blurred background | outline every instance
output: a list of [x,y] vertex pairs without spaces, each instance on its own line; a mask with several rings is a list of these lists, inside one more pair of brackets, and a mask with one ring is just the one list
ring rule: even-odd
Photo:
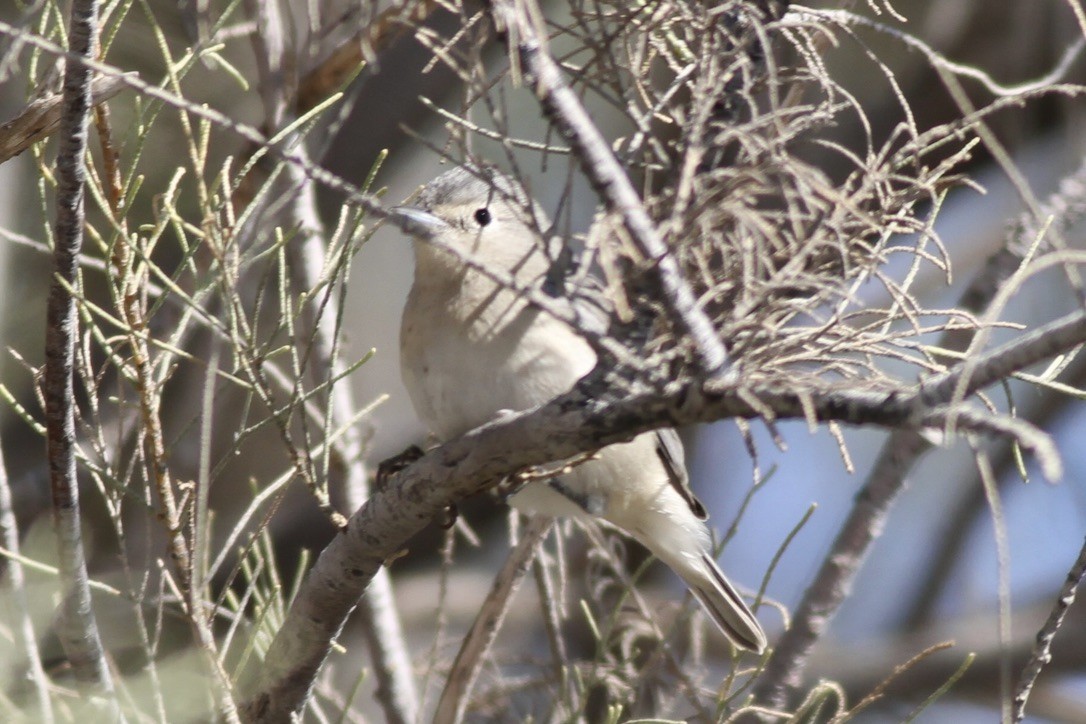
[[[924,456],[809,670],[811,677],[838,681],[855,701],[899,664],[933,644],[953,638],[956,647],[932,656],[895,682],[886,699],[863,714],[863,721],[897,721],[949,677],[971,650],[979,659],[927,721],[989,721],[998,716],[1000,568],[994,522],[968,447],[959,441]],[[782,446],[758,423],[752,426],[759,459],[754,463],[734,423],[723,422],[683,431],[693,483],[719,532],[730,528],[753,484],[760,484],[721,556],[722,566],[743,588],[756,591],[788,536],[795,534],[766,582],[765,595],[791,610],[811,580],[887,435],[878,430],[846,430],[844,439],[855,470],[847,470],[833,436],[800,423],[780,424]],[[913,288],[931,308],[953,308],[972,276],[1018,227],[1028,205],[1043,205],[1069,175],[1086,184],[1086,104],[1074,93],[1051,92],[1005,108],[986,118],[994,141],[976,146],[962,170],[972,182],[948,193],[933,228],[953,261],[952,275],[923,264]],[[375,180],[392,205],[449,166],[438,151],[454,150],[447,121],[433,107],[451,110],[489,128],[493,121],[483,109],[464,110],[464,90],[455,73],[433,59],[432,43],[403,27],[382,42],[347,88],[349,104],[310,147],[315,160],[352,183],[362,184],[382,150],[389,153]],[[1049,486],[1025,463],[1030,483],[1022,482],[1014,449],[996,444],[991,452],[1000,484],[1008,559],[1012,651],[1027,651],[1086,535],[1085,410],[1076,397],[1017,382],[992,394],[994,404],[1035,422],[1055,436],[1067,470],[1063,482]],[[1007,89],[1047,76],[1084,33],[1081,5],[1071,0],[958,0],[938,2],[897,0],[890,5],[824,1],[819,8],[846,7],[917,38],[947,59],[982,72],[989,83]],[[428,444],[398,376],[398,324],[412,274],[411,246],[398,231],[380,228],[358,247],[349,278],[342,330],[346,360],[375,354],[349,378],[359,405],[381,400],[362,422],[370,466],[413,444]],[[438,525],[422,535],[392,568],[399,609],[416,661],[449,655],[483,599],[492,575],[508,550],[504,508],[489,496],[463,506],[462,518],[484,542],[477,547],[461,540],[447,577],[436,575],[449,538]],[[43,243],[50,217],[39,190],[40,164],[50,151],[26,152],[0,166],[1,382],[17,403],[38,416],[31,371],[42,363],[47,256],[18,242],[19,234]],[[824,49],[824,63],[869,118],[872,139],[885,139],[909,112],[921,130],[962,117],[964,112],[924,53],[887,33],[861,29]],[[51,561],[43,441],[9,405],[0,407],[0,433],[27,557]],[[151,15],[177,56],[200,37],[201,4],[151,1],[129,13],[105,60],[157,84],[163,76],[163,60],[149,27]],[[187,98],[259,127],[263,119],[244,13],[228,24],[239,35],[224,42],[221,56],[251,82],[248,89],[214,63],[195,64],[182,84]],[[1086,722],[1086,607],[1072,608],[1067,628],[1031,705],[1032,721]],[[568,157],[518,149],[514,154],[535,195],[571,234],[587,233],[598,202]],[[298,56],[312,65],[388,4],[285,3]],[[222,538],[251,493],[279,475],[287,462],[269,430],[264,453],[254,441],[215,481],[211,499]],[[270,522],[283,570],[291,572],[301,549],[320,550],[334,531],[304,487],[295,483]],[[1031,278],[998,318],[1032,327],[1081,304],[1058,269]],[[156,125],[139,159],[144,219],[173,174],[182,136],[175,118]],[[45,60],[34,66],[24,51],[0,74],[0,122],[16,116],[43,81]],[[503,90],[504,123],[520,138],[547,140],[549,128],[529,90]],[[163,412],[187,421],[203,380],[176,378]],[[858,148],[863,132],[853,115],[846,114],[823,132],[827,141]],[[208,168],[244,153],[245,143],[227,133],[211,134]],[[683,588],[661,565],[650,570],[654,600],[673,601]],[[462,22],[458,15],[438,8],[424,22],[432,37],[453,37]],[[31,2],[0,5],[0,19],[10,23],[46,23]],[[92,544],[92,568],[105,578],[114,577],[115,541]],[[110,104],[118,133],[137,114],[134,93],[123,90]],[[611,138],[625,133],[616,113],[588,99],[594,119]],[[958,77],[967,100],[986,106],[996,95],[975,77]],[[171,453],[171,464],[196,476],[199,446],[183,444]],[[470,144],[477,155],[507,164],[501,143],[475,134]],[[1086,364],[1070,358],[1059,380],[1074,389],[1086,386]],[[322,188],[318,202],[325,224],[333,225],[344,200]],[[516,606],[506,630],[530,629],[539,616],[532,606]],[[847,173],[837,154],[812,155],[810,161],[831,176]],[[760,617],[773,640],[785,625],[778,609],[764,606]],[[1086,62],[1080,55],[1065,70],[1062,81],[1083,84]],[[448,587],[442,638],[435,639],[435,605]],[[86,515],[97,522],[109,513],[89,494]],[[1064,230],[1066,244],[1081,247],[1083,224]],[[562,2],[543,3],[556,23],[568,12]],[[485,60],[499,68],[508,58],[497,47]],[[873,287],[862,291],[874,306],[887,303]],[[871,53],[892,71],[898,87],[889,83]],[[510,633],[498,645],[514,651],[521,642]],[[324,35],[305,31],[315,12]],[[1011,338],[1016,330],[1000,329],[992,339]],[[904,278],[910,260],[889,272]],[[1007,158],[992,158],[993,143]]]

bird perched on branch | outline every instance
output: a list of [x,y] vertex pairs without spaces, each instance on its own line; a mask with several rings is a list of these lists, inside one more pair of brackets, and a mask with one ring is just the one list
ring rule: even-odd
[[[401,325],[401,365],[404,382],[419,417],[442,439],[452,439],[503,414],[535,407],[569,390],[597,364],[593,348],[564,321],[528,301],[525,290],[556,294],[548,276],[552,266],[537,229],[546,222],[544,213],[516,182],[491,168],[471,165],[449,170],[424,187],[414,205],[394,208],[404,228],[415,237],[415,275]],[[705,510],[689,488],[682,445],[673,429],[644,433],[629,442],[607,446],[594,458],[553,479],[529,482],[508,499],[521,512],[602,519],[637,539],[684,580],[724,634],[739,647],[761,653],[767,638],[755,617],[714,561]]]

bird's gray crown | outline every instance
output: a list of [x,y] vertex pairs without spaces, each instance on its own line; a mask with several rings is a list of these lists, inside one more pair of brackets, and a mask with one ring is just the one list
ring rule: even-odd
[[489,205],[492,201],[499,200],[516,206],[529,207],[531,203],[527,194],[521,185],[509,177],[490,166],[467,164],[449,170],[434,179],[423,188],[415,203],[418,207],[430,211],[442,206],[457,206],[473,204]]

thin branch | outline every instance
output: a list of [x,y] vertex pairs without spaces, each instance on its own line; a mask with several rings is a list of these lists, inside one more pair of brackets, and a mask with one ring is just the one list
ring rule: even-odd
[[[0,126],[0,164],[20,154],[33,144],[42,140],[53,134],[60,127],[62,99],[62,94],[49,94],[30,103],[14,118]],[[91,105],[96,106],[115,96],[125,85],[121,77],[113,76],[100,76],[91,80]]]
[[[331,298],[337,286],[329,284],[323,297],[304,306],[311,344],[307,352],[310,371],[341,382],[332,385],[328,394],[328,422],[331,430],[343,430],[331,447],[332,457],[330,475],[337,472],[350,510],[358,509],[369,495],[362,436],[356,417],[358,410],[349,382],[342,379],[347,369],[338,349],[340,306]],[[380,569],[367,595],[359,604],[359,617],[377,679],[377,695],[389,724],[409,724],[417,720],[419,701],[410,654],[404,636],[388,570]],[[327,247],[323,225],[318,214],[314,183],[297,165],[285,164],[285,177],[277,182],[284,186],[288,201],[282,208],[285,225],[298,235],[286,249],[297,285],[306,292],[320,288]],[[249,2],[248,8],[258,27],[253,39],[258,69],[261,75],[267,126],[276,129],[284,126],[290,111],[284,88],[293,87],[282,78],[294,61],[288,59],[283,18],[276,4]],[[327,94],[331,88],[314,89],[325,74],[308,78],[303,92]],[[306,150],[297,133],[286,142],[305,157]]]
[[7,576],[10,586],[12,603],[15,610],[16,631],[20,652],[26,658],[29,677],[33,684],[39,709],[38,715],[43,722],[50,723],[54,720],[49,688],[50,683],[42,665],[27,596],[24,570],[19,555],[20,544],[18,527],[5,462],[0,448],[0,541],[11,556],[6,559]]
[[996,97],[1011,97],[1020,96],[1050,87],[1060,82],[1072,68],[1086,46],[1084,39],[1079,38],[1064,50],[1059,62],[1045,76],[1011,86],[1000,84],[987,73],[973,66],[951,61],[914,35],[855,13],[842,10],[804,8],[792,12],[793,19],[802,21],[806,17],[827,19],[845,25],[858,25],[873,29],[897,39],[907,46],[922,53],[932,66],[957,76],[966,77],[975,80]]
[[795,612],[791,625],[773,650],[755,686],[754,695],[755,701],[765,706],[781,709],[785,707],[789,693],[799,688],[802,681],[805,665],[814,644],[824,633],[838,608],[851,593],[856,574],[865,560],[872,544],[884,528],[888,512],[903,487],[902,483],[920,453],[931,447],[916,431],[895,431],[881,450],[847,518],[841,527],[812,583]]
[[137,238],[129,236],[122,206],[122,182],[116,149],[113,144],[108,109],[102,105],[96,114],[109,204],[119,233],[113,247],[112,270],[120,312],[126,326],[126,335],[131,354],[131,374],[139,401],[140,429],[145,458],[150,466],[149,474],[161,502],[161,519],[167,532],[170,554],[194,634],[203,655],[218,698],[219,713],[226,722],[239,722],[229,678],[219,662],[216,643],[208,613],[204,606],[204,592],[188,540],[185,535],[185,507],[178,502],[178,487],[170,469],[161,412],[162,390],[154,374],[154,363],[147,333],[148,328],[147,297],[144,293],[148,277],[146,249],[139,249]]
[[[75,450],[75,405],[73,376],[77,330],[76,304],[70,290],[78,285],[78,260],[83,240],[85,160],[91,99],[89,67],[80,63],[68,63],[65,69],[60,141],[57,162],[57,209],[54,257],[54,274],[49,290],[45,349],[46,363],[43,384],[54,523],[56,528],[62,584],[68,589],[63,592],[57,633],[78,679],[95,685],[108,700],[111,719],[120,717],[91,602],[79,510],[79,495]],[[94,55],[98,10],[98,0],[73,0],[69,36],[71,52],[84,58]]]
[[433,720],[434,724],[453,724],[462,721],[468,705],[470,693],[488,652],[501,626],[512,600],[535,557],[538,545],[553,525],[553,518],[533,517],[524,531],[521,539],[509,554],[504,565],[495,578],[493,584],[455,658],[436,708]]
[[[1086,214],[1086,163],[1082,163],[1077,169],[1062,179],[1056,192],[1047,198],[1037,214],[1028,212],[1019,217],[1005,245],[989,258],[964,293],[958,305],[969,311],[980,312],[996,297],[1000,287],[1021,265],[1028,246],[1040,233],[1040,224],[1049,224],[1053,230],[1064,231]],[[970,492],[956,506],[935,549],[939,551],[939,557],[931,567],[909,610],[905,625],[914,629],[929,617],[937,593],[943,586],[953,570],[953,558],[971,529],[967,522],[983,500],[983,489],[978,479],[969,484]],[[1061,408],[1057,400],[1045,399],[1030,405],[1036,412],[1028,417],[1045,429]],[[945,346],[955,350],[965,350],[973,332],[960,331],[949,334],[944,340]],[[1013,456],[1013,445],[1003,444],[997,470],[1006,469]],[[1076,360],[1076,370],[1068,373],[1072,380],[1081,380],[1086,372],[1086,359],[1080,355]],[[1081,382],[1071,382],[1075,386],[1081,386]]]
[[22,30],[0,20],[0,34],[19,38],[25,43],[84,68],[115,78],[118,82],[145,97],[154,99],[233,133],[240,138],[250,142],[272,156],[302,169],[307,177],[344,195],[349,202],[381,219],[393,218],[393,223],[400,223],[378,202],[377,197],[360,192],[356,187],[308,160],[303,155],[291,150],[282,137],[270,138],[251,125],[237,121],[224,113],[202,104],[191,101],[169,90],[143,80],[136,73],[126,73],[114,66],[69,52],[59,45],[39,36],[24,34]]
[[1038,677],[1043,669],[1051,660],[1051,647],[1069,609],[1075,600],[1077,589],[1086,575],[1086,541],[1084,543],[1075,562],[1069,571],[1058,597],[1045,623],[1037,634],[1036,642],[1029,661],[1022,671],[1013,701],[1013,720],[1018,723],[1024,719],[1027,702]]
[[663,296],[672,325],[691,339],[700,368],[709,375],[723,374],[728,360],[727,352],[714,326],[696,300],[679,267],[607,142],[566,80],[547,48],[546,39],[537,26],[542,13],[534,2],[513,3],[506,0],[493,0],[490,6],[497,28],[506,33],[510,53],[516,55],[527,72],[525,77],[547,115],[568,140],[585,174],[608,207],[619,214],[632,240],[648,265],[648,270]]
[[[555,585],[552,575],[561,576],[561,562],[555,557],[549,555],[541,546],[533,560],[533,572],[538,593],[538,599],[555,669],[554,675],[556,681],[563,681],[563,672],[570,663],[569,653],[562,635],[562,624],[565,614],[562,597],[563,591]],[[561,703],[576,701],[576,683],[565,676],[565,688],[555,695],[556,711],[562,712]],[[561,554],[561,530],[556,535],[556,546]]]
[[[899,429],[891,433],[866,480],[849,516],[795,614],[792,627],[782,636],[755,688],[755,700],[772,707],[782,707],[788,696],[799,684],[812,648],[847,595],[876,535],[884,526],[888,510],[904,485],[906,476],[920,457],[933,446],[917,430]],[[992,255],[975,275],[963,293],[958,305],[965,311],[979,313],[986,309],[1006,282],[1020,268],[1026,252],[1024,240],[1036,235],[1032,216],[1026,216],[1000,249]],[[1011,354],[1006,354],[1005,346],[984,355],[986,362],[976,361],[970,364],[970,393],[996,381],[1012,367],[1020,354],[1032,360],[1029,350],[1048,343],[1047,335],[1036,336],[1031,332],[1010,343],[1023,345]],[[1081,214],[1080,207],[1075,201],[1081,197],[1081,167],[1047,202],[1045,208],[1056,212],[1056,224],[1061,226],[1071,222]],[[962,365],[927,381],[921,386],[932,395],[928,400],[935,405],[949,400],[962,378]],[[960,351],[969,347],[973,332],[949,330],[942,335],[938,346]],[[1069,327],[1080,330],[1085,321],[1078,311],[1046,326],[1058,326],[1060,335]]]
[[940,375],[928,379],[921,383],[920,397],[929,405],[946,404],[959,395],[963,398],[1008,377],[1012,374],[1074,347],[1086,336],[1086,311],[1077,310],[1041,326],[1032,329],[1013,340],[982,355],[967,359],[965,366],[960,365]]
[[985,450],[972,441],[975,464],[980,475],[993,525],[993,533],[997,559],[998,625],[998,638],[1001,654],[999,658],[998,699],[1002,722],[1009,724],[1011,715],[1011,667],[1009,655],[1011,642],[1011,610],[1009,574],[1010,558],[1005,514],[993,474],[990,459]]
[[[903,626],[908,630],[920,629],[931,622],[940,594],[955,571],[964,546],[975,529],[974,523],[979,515],[986,514],[984,489],[978,473],[965,484],[965,492],[952,506],[935,537],[931,562],[923,567],[924,574],[915,595],[905,609],[907,613],[903,619]],[[1077,402],[1075,398],[1055,389],[1045,389],[1039,397],[1022,400],[1017,414],[1042,429],[1051,429],[1053,422],[1068,411],[1068,406]],[[999,440],[997,449],[992,455],[997,480],[1004,488],[1019,479],[1017,453],[1013,440]],[[1079,354],[1068,368],[1061,373],[1062,382],[1072,388],[1081,388],[1086,382],[1086,356]]]

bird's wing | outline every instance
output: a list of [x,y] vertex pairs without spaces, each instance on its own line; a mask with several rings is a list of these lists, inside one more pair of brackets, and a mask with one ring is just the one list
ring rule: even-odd
[[688,474],[685,465],[683,448],[680,438],[674,429],[667,428],[656,431],[656,451],[668,474],[670,483],[690,507],[692,511],[699,520],[705,520],[708,516],[705,508],[694,494],[690,486]]

